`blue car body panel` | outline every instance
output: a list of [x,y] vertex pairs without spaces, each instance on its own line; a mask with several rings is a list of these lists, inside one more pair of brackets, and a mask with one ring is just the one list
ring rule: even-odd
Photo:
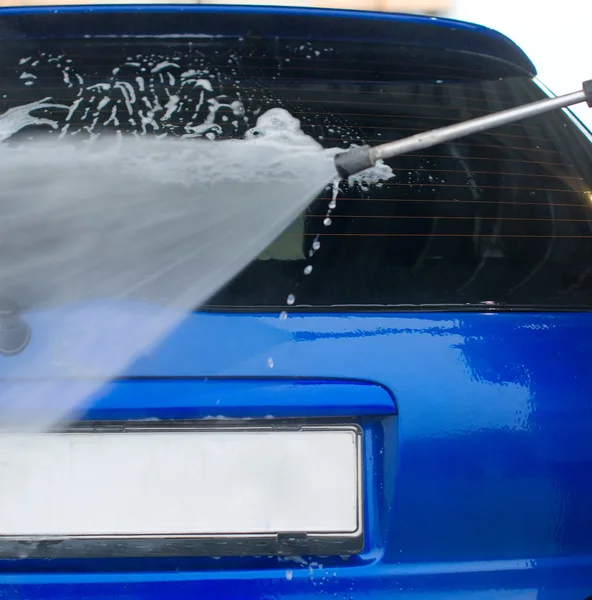
[[[401,597],[439,598],[454,590],[465,590],[468,598],[489,597],[477,590],[499,590],[494,597],[577,598],[590,585],[592,522],[588,517],[592,496],[590,431],[592,427],[592,383],[585,373],[592,348],[592,316],[584,313],[470,313],[396,314],[292,315],[284,321],[276,315],[195,314],[158,348],[131,367],[121,381],[112,383],[88,409],[85,418],[167,418],[211,416],[260,417],[260,399],[271,417],[301,416],[303,398],[306,416],[358,414],[365,431],[367,532],[365,552],[348,560],[311,558],[303,563],[278,558],[122,561],[33,561],[29,564],[1,563],[3,597],[173,597],[192,593],[213,597],[261,598],[263,593],[296,598],[323,591],[354,597],[392,597],[393,590],[407,590]],[[55,318],[40,313],[31,323],[48,336]],[[380,387],[348,380],[354,372],[359,379],[381,383]],[[206,349],[202,344],[215,330],[218,340]],[[277,389],[287,401],[269,400]],[[266,357],[275,357],[272,377]],[[35,383],[22,381],[23,393]]]
[[[355,419],[364,429],[365,547],[361,555],[349,557],[253,558],[36,559],[0,561],[0,599],[155,599],[183,598],[300,599],[316,597],[434,600],[445,599],[582,600],[592,593],[592,380],[587,374],[592,354],[592,314],[583,312],[484,312],[387,312],[293,313],[283,320],[278,314],[196,313],[113,382],[98,390],[81,420],[294,417]],[[412,38],[422,32],[451,44],[495,56],[533,74],[535,69],[521,51],[504,37],[480,27],[444,20],[347,12],[180,6],[176,7],[115,7],[3,10],[0,14],[1,36],[114,35],[196,32],[193,19],[201,22],[199,33],[235,35],[253,19],[267,19],[269,34],[328,37],[323,25],[315,29],[310,23],[329,19],[338,24],[328,35],[387,38],[390,26]],[[78,385],[67,370],[34,361],[37,350],[63,326],[60,316],[77,313],[79,306],[27,313],[26,318],[34,334],[27,352],[11,358],[9,385],[27,392],[49,378],[64,386]],[[138,315],[133,326],[143,327],[157,308],[129,301],[110,301],[109,310]],[[136,14],[139,30],[124,32],[118,14]],[[86,371],[86,376],[101,375],[101,353],[94,356],[95,373]],[[101,303],[88,304],[79,319],[88,319],[89,311],[103,309]],[[221,24],[216,17],[229,12],[237,17]],[[75,368],[75,357],[68,356],[69,369]],[[104,351],[106,357],[110,346],[107,334]],[[121,332],[112,331],[114,344]],[[75,331],[76,318],[67,321]]]

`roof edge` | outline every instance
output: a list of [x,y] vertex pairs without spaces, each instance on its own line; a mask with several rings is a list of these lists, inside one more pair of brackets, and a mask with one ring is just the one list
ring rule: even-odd
[[[367,37],[368,42],[391,43],[409,34],[410,30],[430,32],[435,41],[435,34],[449,47],[488,55],[514,64],[533,76],[537,74],[536,67],[520,47],[504,34],[484,26],[454,19],[407,14],[335,9],[221,4],[90,4],[13,7],[0,8],[0,24],[22,31],[21,38],[54,37],[68,33],[93,37],[109,30],[114,35],[140,36],[144,30],[146,35],[158,35],[152,30],[160,26],[160,35],[180,33],[183,28],[186,33],[213,35],[212,24],[193,23],[185,18],[174,24],[174,17],[206,16],[224,15],[231,19],[233,15],[245,20],[243,30],[255,26],[264,34],[280,35],[283,28],[292,35],[333,41]],[[119,24],[108,18],[114,14],[133,16],[138,23]],[[151,27],[146,23],[146,17],[156,14],[160,16],[157,23]],[[233,23],[235,31],[219,31],[223,35],[238,35],[237,23]],[[329,18],[337,27],[323,27]],[[6,38],[4,26],[0,36]],[[132,27],[128,32],[123,30],[124,26]],[[168,23],[161,19],[168,16]],[[198,25],[201,30],[192,30]]]

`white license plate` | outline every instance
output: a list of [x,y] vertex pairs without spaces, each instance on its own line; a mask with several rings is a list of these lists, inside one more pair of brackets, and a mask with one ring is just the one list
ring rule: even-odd
[[85,431],[41,434],[0,433],[0,540],[38,538],[144,538],[151,537],[224,539],[226,546],[234,538],[273,538],[318,539],[361,538],[362,518],[361,469],[361,434],[357,427],[311,427],[293,430],[272,428],[227,428],[129,429],[122,431]]

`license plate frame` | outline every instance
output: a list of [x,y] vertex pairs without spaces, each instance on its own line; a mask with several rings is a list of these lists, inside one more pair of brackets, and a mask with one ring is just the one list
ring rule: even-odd
[[208,423],[174,422],[166,425],[141,423],[133,424],[116,422],[80,425],[44,435],[90,435],[113,434],[129,436],[139,434],[209,434],[263,434],[280,436],[287,434],[294,440],[294,435],[305,434],[316,436],[350,436],[354,447],[353,456],[348,459],[354,461],[356,487],[355,526],[343,531],[308,531],[292,528],[288,530],[241,533],[182,533],[86,534],[32,535],[29,531],[26,535],[4,534],[0,531],[0,558],[38,558],[186,556],[324,555],[348,555],[361,553],[364,543],[363,520],[363,469],[362,450],[363,432],[359,425],[351,423],[322,424],[302,422],[242,422],[214,421]]

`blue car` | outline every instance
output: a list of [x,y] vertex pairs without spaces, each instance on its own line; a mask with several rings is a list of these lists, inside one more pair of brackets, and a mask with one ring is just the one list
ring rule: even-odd
[[[83,391],[93,397],[73,421],[41,438],[7,431],[0,436],[0,598],[112,600],[332,598],[390,600],[583,600],[592,595],[592,154],[590,132],[567,111],[558,111],[388,160],[389,178],[343,180],[335,201],[327,188],[268,249],[154,346],[106,382],[101,361],[134,331],[148,328],[162,308],[138,298],[91,298],[45,306],[1,305],[0,336],[2,391],[25,402],[48,389],[56,406]],[[114,131],[138,135],[222,139],[243,137],[267,111],[280,108],[299,120],[302,131],[329,149],[381,143],[549,97],[528,57],[508,38],[482,27],[446,19],[349,11],[194,5],[8,8],[0,11],[0,134],[8,145],[73,136],[86,141]],[[96,314],[108,315],[104,343],[83,369],[62,345]],[[44,344],[56,349],[51,361],[30,361]]]

